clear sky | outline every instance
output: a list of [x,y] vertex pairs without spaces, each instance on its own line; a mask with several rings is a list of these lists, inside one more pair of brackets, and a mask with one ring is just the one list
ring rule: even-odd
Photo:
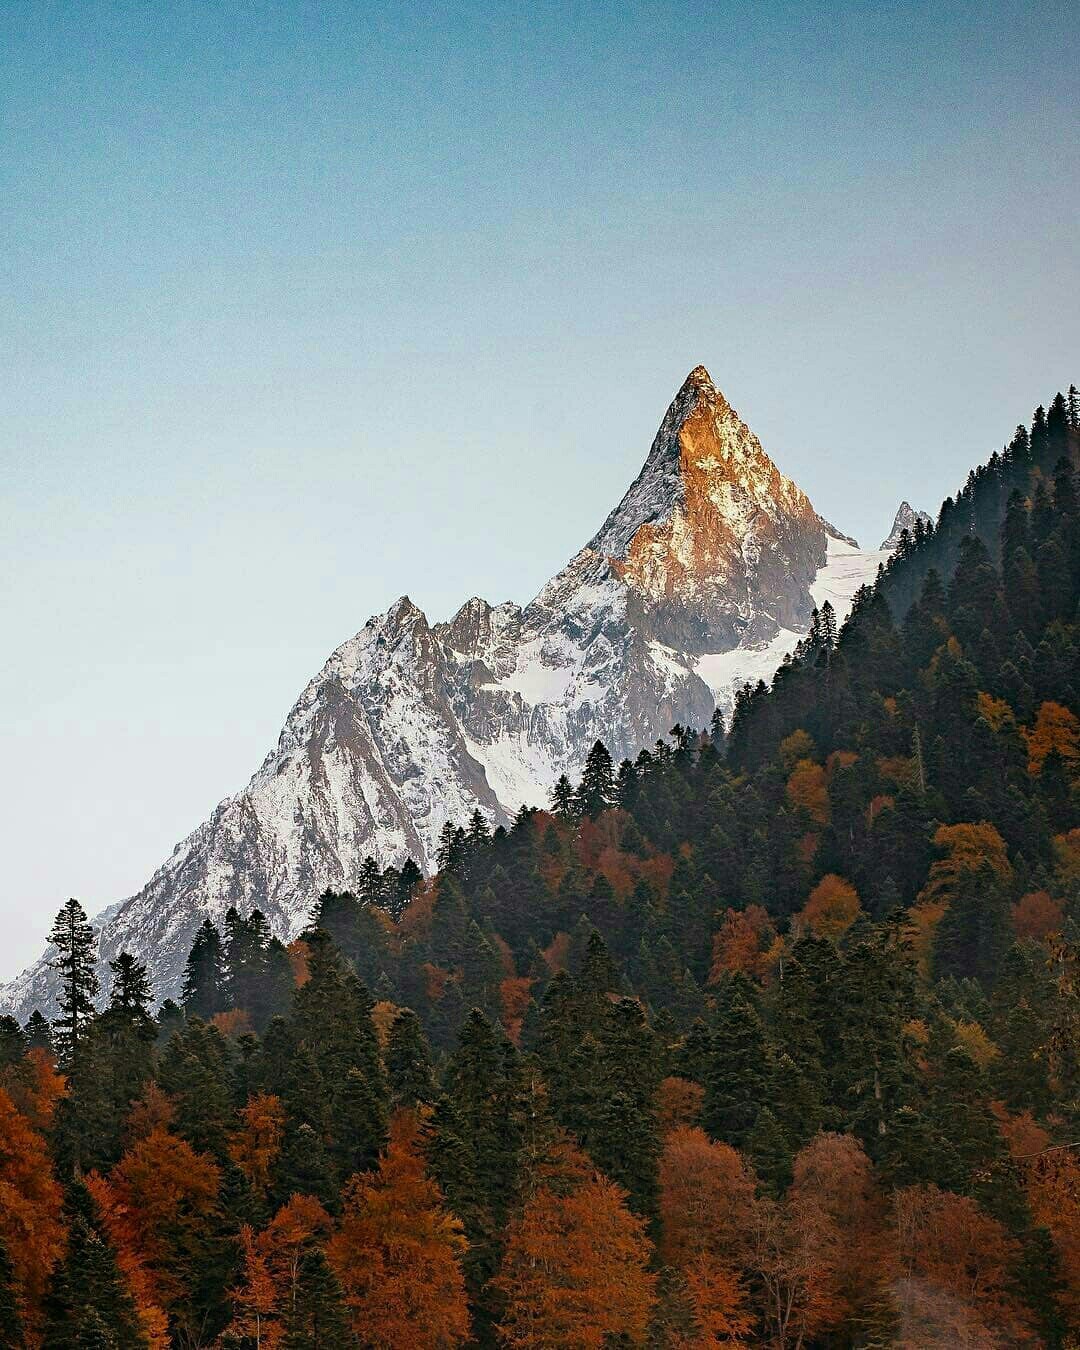
[[1079,26],[1071,3],[502,3],[65,4],[6,0],[0,21],[0,978],[35,956],[53,912],[72,893],[92,911],[139,888],[173,845],[258,766],[298,691],[333,647],[404,591],[437,619],[473,593],[523,601],[590,536],[636,472],[673,391],[701,361],[780,464],[838,526],[876,545],[902,495],[929,510],[1059,387],[1080,379]]

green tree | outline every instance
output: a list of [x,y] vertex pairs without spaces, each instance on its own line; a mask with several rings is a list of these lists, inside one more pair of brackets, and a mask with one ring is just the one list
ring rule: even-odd
[[58,913],[48,940],[56,949],[57,955],[50,963],[58,973],[60,982],[58,1001],[60,1015],[56,1021],[56,1040],[62,1065],[70,1065],[77,1057],[81,1042],[95,1014],[94,1001],[100,988],[95,966],[96,936],[79,902],[71,897]]

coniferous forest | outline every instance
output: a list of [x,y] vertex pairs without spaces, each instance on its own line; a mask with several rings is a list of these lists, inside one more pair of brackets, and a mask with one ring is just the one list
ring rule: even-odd
[[193,940],[181,999],[158,1003],[139,962],[118,956],[106,1006],[99,1006],[94,934],[75,899],[62,908],[52,933],[62,989],[58,1019],[0,1020],[0,1345],[7,1347],[435,1350],[439,1347],[1062,1347],[1080,1345],[1080,407],[1075,389],[1051,402],[899,548],[840,629],[828,605],[772,683],[741,692],[729,726],[673,727],[670,739],[617,766],[598,742],[576,782],[558,782],[548,811],[526,810],[494,833],[480,815],[444,832],[438,876],[368,864],[351,893],[322,895],[301,938],[284,947],[258,912],[205,922]]

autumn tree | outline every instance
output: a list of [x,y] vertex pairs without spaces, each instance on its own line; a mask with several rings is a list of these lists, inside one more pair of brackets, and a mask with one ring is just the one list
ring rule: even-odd
[[7,1092],[0,1088],[0,1242],[11,1268],[10,1284],[14,1291],[13,1301],[22,1321],[30,1331],[36,1327],[48,1276],[63,1252],[62,1191],[55,1178],[44,1138],[16,1108]]
[[388,1350],[437,1350],[464,1342],[469,1336],[469,1318],[460,1259],[466,1246],[461,1223],[446,1210],[440,1190],[427,1174],[418,1145],[416,1116],[402,1112],[394,1117],[387,1148],[375,1171],[356,1176],[345,1188],[341,1226],[328,1245],[327,1256],[342,1286],[354,1333],[361,1343],[383,1346]]
[[620,1337],[637,1344],[644,1336],[655,1301],[656,1277],[649,1271],[650,1249],[643,1220],[629,1212],[625,1192],[576,1155],[573,1178],[553,1177],[536,1189],[510,1227],[504,1260],[494,1283],[506,1303],[498,1332],[502,1344],[524,1350],[563,1345],[599,1348]]
[[158,1125],[131,1146],[107,1178],[92,1172],[85,1182],[98,1207],[106,1233],[117,1250],[119,1264],[148,1317],[157,1308],[170,1315],[181,1327],[197,1326],[205,1309],[195,1295],[217,1218],[220,1174],[215,1163],[162,1125]]
[[1018,1246],[1000,1223],[983,1212],[974,1201],[925,1183],[901,1189],[894,1196],[894,1217],[901,1284],[902,1323],[917,1329],[917,1339],[900,1339],[905,1350],[956,1345],[958,1332],[969,1344],[990,1347],[1023,1344],[1028,1336],[1027,1317],[1012,1291],[1010,1271],[1018,1255]]
[[838,942],[862,912],[858,895],[854,887],[842,877],[829,873],[815,886],[798,918],[816,937]]

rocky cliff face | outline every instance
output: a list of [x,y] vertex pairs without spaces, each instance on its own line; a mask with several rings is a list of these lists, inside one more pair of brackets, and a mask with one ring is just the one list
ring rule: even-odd
[[[430,869],[443,823],[464,821],[475,809],[504,824],[521,804],[542,805],[560,772],[576,776],[592,741],[603,739],[617,759],[636,754],[679,723],[703,726],[746,680],[768,679],[807,628],[812,609],[829,598],[842,618],[858,585],[871,580],[884,553],[864,552],[818,517],[805,493],[780,472],[700,366],[677,392],[637,479],[591,541],[524,608],[472,598],[448,622],[432,624],[406,596],[336,650],[296,701],[275,747],[243,791],[221,803],[208,821],[180,844],[139,893],[108,913],[99,931],[102,962],[126,949],[148,963],[159,998],[175,994],[193,933],[207,915],[220,922],[229,906],[262,909],[283,939],[298,933],[323,888],[348,886],[369,853],[384,866],[411,856]],[[25,1019],[35,1006],[53,1012],[53,975],[44,959],[0,992],[0,1005]]]
[[914,530],[916,524],[919,520],[925,525],[932,525],[932,517],[924,511],[916,511],[905,499],[898,508],[890,533],[880,546],[882,550],[893,551],[899,545],[902,533],[906,530],[910,535]]

